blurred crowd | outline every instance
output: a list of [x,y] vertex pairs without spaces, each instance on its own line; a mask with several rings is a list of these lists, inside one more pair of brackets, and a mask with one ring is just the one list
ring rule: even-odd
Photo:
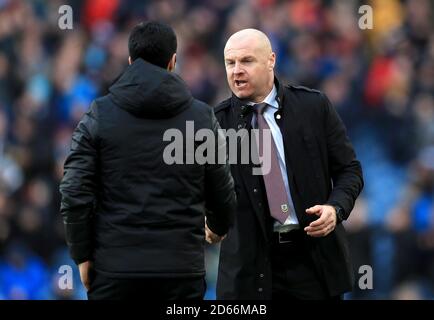
[[[347,295],[347,299],[434,299],[434,3],[429,0],[247,0],[243,1],[217,0],[70,0],[0,0],[0,299],[82,299],[86,297],[76,268],[68,256],[59,208],[58,185],[63,173],[63,163],[69,149],[72,130],[95,97],[105,94],[109,86],[127,65],[129,32],[136,23],[147,19],[163,21],[174,27],[178,37],[178,61],[176,72],[184,78],[195,97],[214,105],[229,95],[223,62],[223,47],[230,34],[246,27],[258,28],[269,36],[277,56],[276,73],[282,82],[303,85],[324,91],[337,109],[346,126],[364,170],[365,188],[346,224],[352,251],[356,278],[356,291]],[[208,299],[213,299],[219,247],[207,247]],[[59,7],[68,3],[73,9],[73,30],[61,30],[58,25]],[[74,289],[64,291],[58,286],[61,265],[73,265]],[[358,289],[358,275],[362,265],[372,266],[374,288],[365,290]],[[373,29],[359,29],[359,6],[369,4],[373,10]]]

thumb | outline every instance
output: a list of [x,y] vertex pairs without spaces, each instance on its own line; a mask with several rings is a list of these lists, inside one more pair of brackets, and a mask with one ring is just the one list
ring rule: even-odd
[[322,211],[322,206],[320,205],[316,205],[312,207],[311,207],[307,209],[306,208],[306,213],[311,214],[313,214],[320,215]]

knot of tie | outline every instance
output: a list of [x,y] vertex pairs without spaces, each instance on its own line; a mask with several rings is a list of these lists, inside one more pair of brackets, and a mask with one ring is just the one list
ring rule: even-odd
[[254,111],[258,114],[263,114],[263,113],[268,106],[268,104],[266,103],[258,103],[260,104],[255,104],[253,107]]

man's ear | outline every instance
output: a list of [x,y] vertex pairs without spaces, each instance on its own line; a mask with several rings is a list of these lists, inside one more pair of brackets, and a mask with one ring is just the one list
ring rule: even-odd
[[270,70],[273,70],[275,65],[276,60],[276,56],[274,52],[273,52],[270,54],[269,63]]
[[128,58],[128,62],[130,66],[132,64],[132,60],[130,55]]
[[167,69],[167,70],[171,72],[175,70],[176,62],[176,53],[174,53],[168,64]]

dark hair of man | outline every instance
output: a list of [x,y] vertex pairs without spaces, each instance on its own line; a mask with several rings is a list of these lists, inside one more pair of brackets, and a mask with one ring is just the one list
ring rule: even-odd
[[129,54],[133,62],[136,58],[141,58],[148,62],[166,69],[167,66],[174,53],[176,53],[177,45],[177,40],[174,31],[169,25],[157,22],[152,21],[148,22],[143,22],[135,26],[130,34],[128,46],[129,50]]

